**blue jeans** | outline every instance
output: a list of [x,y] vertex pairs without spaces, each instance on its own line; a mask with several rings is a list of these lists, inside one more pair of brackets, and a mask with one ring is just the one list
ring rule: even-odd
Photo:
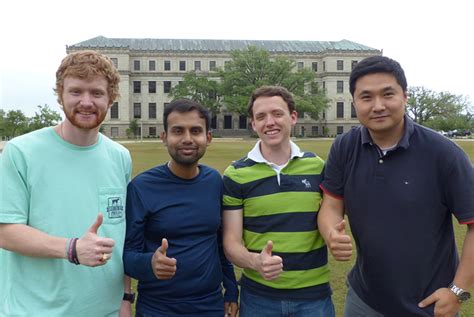
[[344,313],[344,317],[383,317],[383,315],[374,310],[364,302],[360,298],[348,284],[348,290],[345,303]]
[[335,317],[335,312],[334,307],[330,296],[320,300],[283,300],[266,297],[264,297],[250,293],[244,289],[241,289],[240,300],[240,317],[312,317]]

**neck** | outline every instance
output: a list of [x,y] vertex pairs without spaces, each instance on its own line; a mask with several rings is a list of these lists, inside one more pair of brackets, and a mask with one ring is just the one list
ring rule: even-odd
[[263,144],[261,141],[260,146],[260,150],[262,154],[263,157],[268,161],[277,165],[282,165],[286,163],[287,163],[290,158],[291,154],[291,146],[289,142],[272,147],[268,147]]
[[167,163],[168,167],[173,174],[183,179],[191,179],[195,177],[199,174],[199,170],[198,163],[197,163],[190,165],[182,165],[173,160],[172,160]]
[[67,119],[54,128],[55,132],[65,141],[72,144],[79,146],[88,146],[92,145],[96,143],[98,139],[98,134],[99,128],[91,129],[84,129],[78,128],[72,125]]

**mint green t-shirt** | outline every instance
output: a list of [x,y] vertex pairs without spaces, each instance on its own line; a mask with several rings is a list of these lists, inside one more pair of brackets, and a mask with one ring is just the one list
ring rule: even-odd
[[81,237],[94,222],[100,211],[104,216],[104,220],[98,232],[100,236],[112,238],[115,242],[112,257],[104,266],[90,267],[72,264],[64,259],[57,259],[30,257],[0,249],[0,316],[117,316],[123,293],[123,271],[122,256],[125,231],[125,210],[126,188],[131,176],[131,161],[129,152],[122,146],[100,134],[97,143],[91,146],[79,147],[66,142],[57,135],[52,128],[45,128],[16,138],[7,143],[0,157],[0,223],[25,224],[51,235],[61,237]]

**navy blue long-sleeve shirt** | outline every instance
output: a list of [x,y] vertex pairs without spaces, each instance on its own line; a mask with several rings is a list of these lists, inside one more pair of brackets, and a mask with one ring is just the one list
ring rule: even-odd
[[[138,280],[138,289],[137,312],[158,316],[222,316],[224,301],[220,285],[224,284],[226,302],[237,302],[238,292],[232,264],[225,258],[222,247],[222,238],[220,233],[222,182],[221,177],[217,171],[201,164],[199,175],[190,180],[178,178],[169,169],[167,165],[159,165],[137,176],[128,186],[126,213],[127,228],[124,252],[124,264],[126,274]],[[168,240],[167,256],[177,260],[177,270],[175,276],[168,280],[160,280],[155,277],[151,264],[152,255],[160,247],[163,237]]]

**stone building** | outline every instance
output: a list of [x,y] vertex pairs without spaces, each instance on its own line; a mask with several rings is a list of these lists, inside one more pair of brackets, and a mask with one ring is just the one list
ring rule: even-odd
[[[185,73],[193,70],[212,79],[218,68],[223,68],[226,61],[231,59],[231,50],[245,49],[249,46],[264,48],[273,56],[283,55],[296,61],[297,68],[310,68],[316,73],[316,80],[320,87],[324,88],[330,101],[330,106],[323,114],[321,120],[316,121],[300,112],[297,125],[292,133],[296,136],[332,136],[343,133],[358,123],[352,104],[349,89],[349,77],[352,67],[359,61],[369,56],[382,55],[382,51],[346,40],[336,41],[269,41],[247,40],[205,40],[171,39],[108,38],[100,36],[67,47],[67,53],[87,49],[96,50],[110,57],[117,67],[121,75],[120,90],[121,97],[111,108],[103,125],[103,133],[111,137],[125,138],[131,121],[136,119],[138,124],[138,134],[144,137],[158,137],[163,128],[162,115],[164,105],[172,100],[169,94],[170,89],[181,81]],[[247,117],[224,111],[212,119],[212,126],[215,134],[221,136],[245,136],[250,134]]]

